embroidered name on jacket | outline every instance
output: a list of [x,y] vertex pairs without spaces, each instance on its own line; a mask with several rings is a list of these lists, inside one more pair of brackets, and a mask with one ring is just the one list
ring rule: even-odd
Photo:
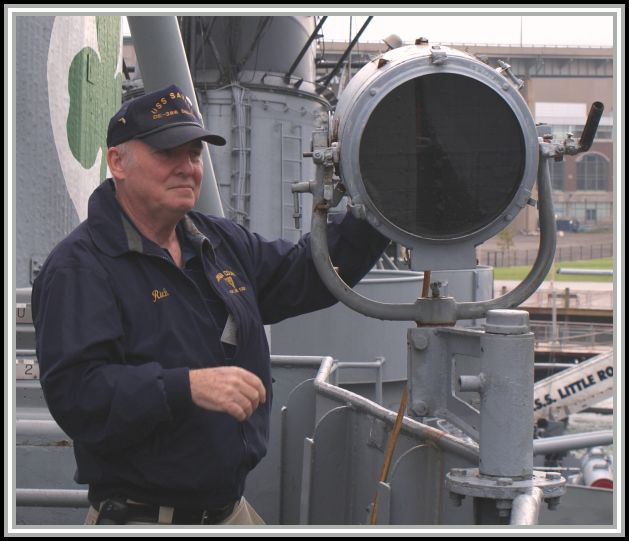
[[161,289],[163,290],[154,289],[151,294],[152,294],[153,302],[154,303],[166,297],[171,296],[165,288]]
[[240,293],[246,291],[246,286],[237,286],[236,282],[237,276],[233,271],[225,270],[216,274],[216,279],[219,284],[223,280],[229,287],[229,293],[234,294]]

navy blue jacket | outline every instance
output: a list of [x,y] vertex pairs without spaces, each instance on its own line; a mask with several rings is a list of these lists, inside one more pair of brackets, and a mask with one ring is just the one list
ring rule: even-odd
[[[211,286],[215,302],[204,298],[197,284],[181,270],[161,247],[141,235],[116,202],[114,184],[107,180],[90,196],[88,218],[52,251],[33,285],[32,304],[42,388],[53,417],[74,442],[78,483],[89,483],[89,499],[94,502],[116,494],[162,505],[215,509],[241,497],[246,475],[266,453],[271,403],[271,380],[269,350],[263,325],[332,305],[335,301],[319,279],[311,259],[308,234],[296,245],[280,240],[269,242],[228,220],[189,212],[177,226],[202,262],[204,274]],[[267,399],[246,422],[239,422],[228,414],[204,410],[192,403],[188,370],[227,364],[240,366],[258,375],[267,389]],[[367,224],[347,214],[340,224],[329,224],[328,237],[333,262],[347,282],[354,285],[369,271],[388,242]],[[237,345],[227,358],[221,342],[222,324],[216,324],[228,311],[237,325]]]

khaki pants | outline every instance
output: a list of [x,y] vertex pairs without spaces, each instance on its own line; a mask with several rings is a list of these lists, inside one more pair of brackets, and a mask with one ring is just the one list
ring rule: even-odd
[[231,515],[219,524],[230,525],[265,525],[265,523],[255,510],[247,501],[243,496],[235,507],[235,508]]
[[[216,525],[262,525],[266,524],[244,497],[242,497],[235,507],[232,513],[223,521]],[[173,514],[171,509],[170,513],[166,510],[173,508],[161,508],[164,512],[160,511],[160,517],[158,523],[127,522],[127,524],[171,524]],[[90,505],[84,524],[87,525],[95,525],[98,518],[99,511]],[[215,526],[213,525],[203,525],[206,526]]]

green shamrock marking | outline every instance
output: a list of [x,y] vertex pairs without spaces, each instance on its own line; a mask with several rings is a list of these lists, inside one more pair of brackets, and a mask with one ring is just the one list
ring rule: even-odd
[[99,148],[103,149],[100,171],[101,180],[105,179],[107,165],[105,157],[106,150],[106,133],[109,120],[119,107],[121,100],[122,74],[115,74],[120,50],[120,17],[112,17],[96,16],[97,37],[100,56],[91,48],[85,47],[74,57],[69,70],[69,84],[70,106],[67,122],[68,143],[74,156],[87,170],[94,165]]

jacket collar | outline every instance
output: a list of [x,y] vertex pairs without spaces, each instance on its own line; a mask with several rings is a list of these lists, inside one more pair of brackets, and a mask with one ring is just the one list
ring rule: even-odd
[[220,238],[216,237],[214,244],[204,235],[199,230],[194,222],[192,213],[187,213],[180,222],[183,227],[184,233],[193,246],[196,251],[209,258],[213,261],[215,261],[215,249],[220,243]]
[[[131,252],[163,256],[163,251],[157,244],[142,235],[121,207],[115,196],[115,185],[111,179],[106,179],[92,194],[89,199],[87,224],[90,235],[95,245],[104,253],[112,257],[116,257]],[[192,212],[185,215],[180,223],[183,227],[184,232],[196,250],[214,259],[214,249],[220,242],[212,243],[207,237],[200,232],[192,217]]]

